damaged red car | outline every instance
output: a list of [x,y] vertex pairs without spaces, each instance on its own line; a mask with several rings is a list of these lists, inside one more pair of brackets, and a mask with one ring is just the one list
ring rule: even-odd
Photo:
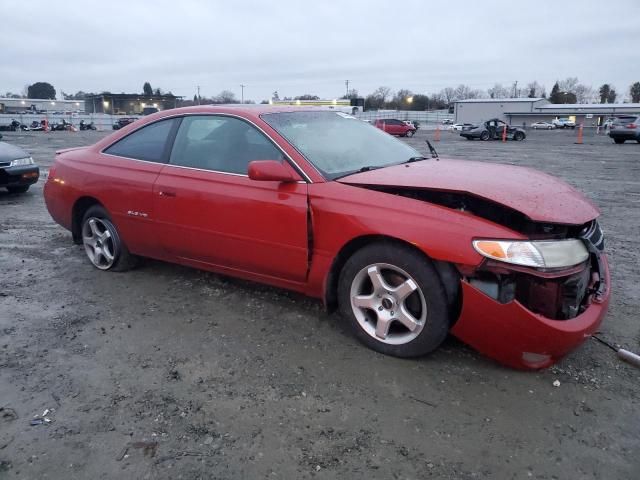
[[139,257],[150,257],[291,289],[323,300],[329,309],[338,309],[360,341],[376,351],[403,358],[429,354],[451,333],[484,354],[512,367],[530,369],[547,367],[578,346],[598,328],[607,310],[610,294],[610,278],[597,209],[585,197],[560,180],[529,168],[424,156],[405,143],[364,122],[336,111],[265,107],[217,107],[204,106],[162,111],[131,124],[90,147],[59,151],[45,186],[45,201],[52,217],[70,232],[96,269],[121,271],[134,266]]

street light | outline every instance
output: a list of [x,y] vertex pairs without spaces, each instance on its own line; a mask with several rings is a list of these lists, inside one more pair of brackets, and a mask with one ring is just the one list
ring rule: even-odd
[[412,104],[413,100],[413,96],[410,96],[406,98],[406,100],[408,104]]

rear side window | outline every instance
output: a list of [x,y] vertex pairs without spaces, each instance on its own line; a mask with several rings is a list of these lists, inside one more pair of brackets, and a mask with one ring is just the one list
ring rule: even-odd
[[614,124],[625,125],[631,123],[635,123],[635,122],[638,117],[632,116],[628,116],[622,117],[622,116],[614,119]]
[[107,148],[104,153],[117,156],[153,162],[162,162],[166,161],[166,154],[167,145],[173,126],[176,121],[175,119],[168,119],[156,122],[139,129]]

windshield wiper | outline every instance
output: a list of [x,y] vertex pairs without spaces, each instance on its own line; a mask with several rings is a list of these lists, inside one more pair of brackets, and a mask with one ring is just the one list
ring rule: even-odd
[[373,170],[383,168],[380,166],[364,166],[357,170],[358,174],[359,173],[365,172]]
[[403,162],[402,163],[402,164],[411,163],[419,161],[428,159],[427,157],[421,156],[414,156]]
[[429,140],[426,140],[426,142],[430,151],[432,158],[434,158],[439,161],[439,157],[437,152]]

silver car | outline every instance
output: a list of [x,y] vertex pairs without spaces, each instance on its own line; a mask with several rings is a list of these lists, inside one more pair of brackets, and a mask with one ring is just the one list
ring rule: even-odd
[[554,129],[557,127],[552,123],[543,121],[539,121],[531,124],[531,128],[536,129],[545,129],[549,130]]
[[617,117],[616,117],[609,130],[609,136],[613,139],[616,144],[621,144],[628,140],[634,140],[640,144],[640,116],[636,115],[622,115]]

